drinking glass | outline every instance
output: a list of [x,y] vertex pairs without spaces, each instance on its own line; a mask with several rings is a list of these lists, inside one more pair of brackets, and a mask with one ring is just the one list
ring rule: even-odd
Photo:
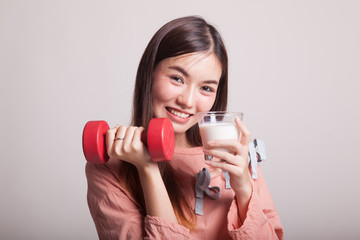
[[[239,133],[238,129],[236,125],[235,118],[238,117],[241,121],[244,113],[237,112],[215,111],[209,112],[198,112],[197,116],[203,147],[206,148],[208,147],[208,142],[214,140],[230,140],[235,139],[235,140],[239,138]],[[205,155],[205,159],[211,160],[213,156]],[[216,149],[219,150],[226,151],[228,150],[221,148]]]

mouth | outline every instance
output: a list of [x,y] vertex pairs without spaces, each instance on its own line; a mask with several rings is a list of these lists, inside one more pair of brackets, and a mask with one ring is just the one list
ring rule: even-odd
[[185,119],[186,119],[193,115],[193,114],[188,113],[174,109],[175,108],[166,107],[166,110],[172,114],[180,118]]

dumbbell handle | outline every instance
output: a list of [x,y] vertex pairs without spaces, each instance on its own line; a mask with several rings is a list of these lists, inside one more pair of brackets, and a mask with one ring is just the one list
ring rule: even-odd
[[[143,132],[141,138],[142,142],[147,145],[151,157],[153,161],[170,161],[174,153],[175,143],[173,127],[171,121],[167,118],[152,118],[149,124],[147,132]],[[90,121],[85,125],[82,138],[83,151],[87,161],[93,163],[105,163],[109,160],[109,156],[107,154],[105,138],[106,132],[109,128],[108,122],[101,120],[103,121]]]

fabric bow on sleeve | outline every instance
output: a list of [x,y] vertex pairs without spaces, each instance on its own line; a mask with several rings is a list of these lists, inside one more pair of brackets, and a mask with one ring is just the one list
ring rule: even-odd
[[210,197],[211,198],[217,200],[220,196],[220,188],[216,186],[210,187],[212,186],[209,187],[211,177],[210,174],[209,170],[207,168],[203,168],[201,172],[200,170],[199,173],[195,175],[196,180],[195,189],[196,198],[195,207],[195,213],[199,215],[203,215],[203,203],[204,193]]
[[253,179],[257,179],[258,178],[257,171],[257,163],[267,159],[265,149],[265,145],[263,141],[258,139],[255,139],[249,143],[249,163],[251,167],[252,173],[252,177]]

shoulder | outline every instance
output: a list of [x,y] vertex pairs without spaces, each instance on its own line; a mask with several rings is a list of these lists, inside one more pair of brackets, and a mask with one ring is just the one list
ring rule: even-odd
[[119,182],[117,177],[114,173],[118,170],[117,169],[107,164],[99,164],[87,163],[85,169],[85,171],[89,187],[93,185],[102,185],[110,187],[113,186],[119,185]]
[[117,196],[117,198],[127,199],[132,204],[137,205],[137,203],[132,196],[126,189],[121,186],[119,179],[119,173],[120,164],[111,164],[113,163],[105,164],[97,164],[87,163],[85,169],[88,186],[87,196],[88,204],[95,206],[99,205],[104,199],[110,196]]

